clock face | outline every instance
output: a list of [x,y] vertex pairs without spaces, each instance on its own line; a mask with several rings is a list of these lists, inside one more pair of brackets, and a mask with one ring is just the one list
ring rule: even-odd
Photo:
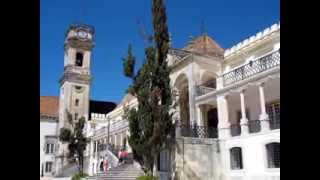
[[77,35],[81,38],[87,38],[88,35],[87,32],[83,31],[84,30],[79,30],[77,33]]

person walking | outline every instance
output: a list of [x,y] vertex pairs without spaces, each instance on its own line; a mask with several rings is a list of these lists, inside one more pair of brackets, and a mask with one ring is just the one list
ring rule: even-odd
[[103,161],[101,161],[100,166],[100,171],[103,172]]
[[104,161],[104,170],[107,174],[108,166],[108,159],[107,157]]

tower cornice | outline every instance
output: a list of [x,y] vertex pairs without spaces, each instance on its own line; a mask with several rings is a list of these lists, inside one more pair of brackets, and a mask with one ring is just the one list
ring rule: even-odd
[[66,74],[65,72],[59,82],[61,87],[61,85],[63,85],[66,81],[71,82],[83,84],[90,84],[91,80],[92,80],[92,76],[87,74],[80,74],[76,73],[66,72]]

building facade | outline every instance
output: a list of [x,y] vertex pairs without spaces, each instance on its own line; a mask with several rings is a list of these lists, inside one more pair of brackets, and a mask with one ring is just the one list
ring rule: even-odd
[[[280,24],[277,23],[235,45],[228,49],[224,50],[208,35],[204,34],[188,42],[187,46],[181,49],[171,48],[167,57],[168,64],[172,69],[170,76],[172,88],[178,92],[177,101],[178,105],[173,119],[176,125],[175,132],[175,145],[160,153],[158,171],[161,179],[198,180],[208,179],[227,180],[266,180],[280,179]],[[64,121],[66,109],[79,116],[85,116],[87,120],[85,131],[86,136],[91,140],[86,151],[86,171],[90,176],[99,173],[99,165],[104,158],[108,156],[111,168],[117,165],[117,152],[120,148],[124,148],[131,152],[127,139],[130,134],[127,122],[124,116],[124,107],[135,108],[138,103],[135,97],[129,94],[125,95],[120,103],[107,111],[91,111],[89,104],[90,55],[91,49],[84,52],[84,69],[76,69],[79,45],[66,45],[65,73],[71,71],[77,75],[68,76],[64,75],[61,87],[58,128],[65,127]],[[90,37],[90,35],[82,35],[76,27],[74,32],[68,30],[68,37],[78,33],[79,38]],[[80,86],[86,89],[79,97],[75,86]],[[91,48],[93,43],[89,38],[87,42]],[[81,106],[77,109],[77,99]],[[140,167],[135,162],[133,166]]]
[[[174,118],[176,125],[176,148],[168,149],[160,154],[160,164],[158,168],[161,179],[187,179],[252,180],[280,179],[280,24],[275,24],[224,51],[213,39],[206,35],[202,35],[189,42],[185,48],[179,49],[171,48],[168,57],[168,65],[172,67],[170,77],[172,86],[178,93],[178,106]],[[128,122],[123,119],[123,110],[124,106],[132,108],[137,106],[137,100],[128,93],[118,107],[106,115],[108,119],[103,127],[93,130],[98,135],[93,135],[93,144],[102,146],[108,142],[118,147],[127,146],[126,139],[130,133],[128,129]],[[94,154],[100,154],[99,148],[95,148]],[[92,170],[89,174],[93,175],[98,172]]]

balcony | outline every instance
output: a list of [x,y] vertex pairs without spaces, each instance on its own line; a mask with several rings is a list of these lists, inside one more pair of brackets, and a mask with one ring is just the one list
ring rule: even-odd
[[241,133],[241,128],[240,124],[232,124],[231,126],[230,124],[230,129],[231,135],[232,137],[237,136],[239,136]]
[[261,126],[260,122],[262,121],[258,120],[250,120],[249,119],[248,124],[249,133],[256,133],[261,131]]
[[278,116],[271,116],[269,120],[270,125],[270,129],[272,130],[276,129],[280,129],[280,115]]
[[108,132],[108,128],[107,127],[103,127],[99,129],[94,131],[94,136],[99,136],[104,135]]
[[179,63],[191,56],[192,56],[192,53],[189,52],[184,50],[178,49],[169,49],[169,54],[170,54],[174,57],[173,60],[173,62],[169,65],[174,66]]
[[216,90],[216,80],[211,80],[209,81],[208,81],[200,85],[196,86],[196,95],[199,96],[203,95]]
[[227,73],[223,75],[223,82],[224,86],[230,85],[231,84],[248,78],[252,76],[272,68],[277,66],[280,65],[280,48],[279,50],[257,59],[258,60],[250,61],[250,63],[246,64]]
[[181,136],[186,137],[204,138],[218,138],[218,133],[217,128],[204,126],[191,126],[181,125],[180,128]]

